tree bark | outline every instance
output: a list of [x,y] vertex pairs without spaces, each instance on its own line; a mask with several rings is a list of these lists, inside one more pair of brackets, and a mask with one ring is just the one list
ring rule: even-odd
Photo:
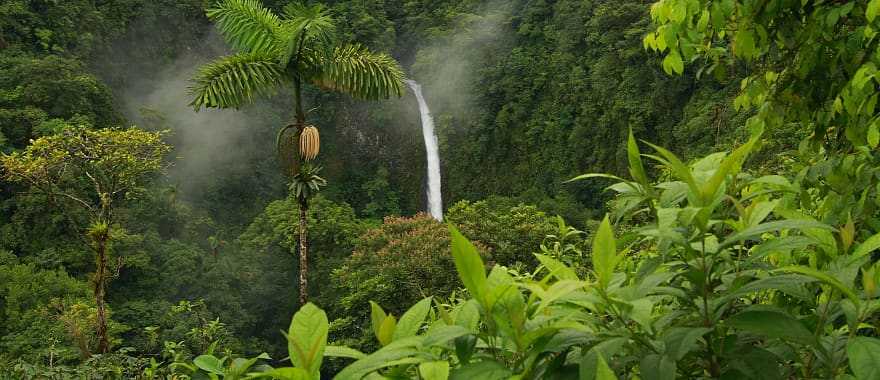
[[308,200],[302,198],[299,202],[300,206],[299,227],[299,251],[300,255],[299,260],[299,301],[301,307],[308,302],[308,256],[307,233],[307,222]]
[[100,353],[108,353],[110,347],[107,329],[106,310],[105,301],[107,274],[107,243],[109,232],[108,230],[101,235],[97,237],[96,244],[97,258],[94,289],[94,293],[97,307],[96,330],[98,340],[98,347],[97,351]]

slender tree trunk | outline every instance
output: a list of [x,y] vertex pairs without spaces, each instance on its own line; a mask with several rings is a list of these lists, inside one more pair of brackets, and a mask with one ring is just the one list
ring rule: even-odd
[[299,262],[299,300],[300,306],[305,305],[308,301],[308,256],[307,233],[307,222],[308,200],[302,198],[300,201],[299,232],[299,249],[300,253]]
[[97,260],[97,266],[95,275],[94,292],[97,307],[96,330],[98,338],[98,353],[109,353],[109,341],[107,327],[105,299],[107,276],[107,243],[109,232],[108,230],[97,236],[96,242]]

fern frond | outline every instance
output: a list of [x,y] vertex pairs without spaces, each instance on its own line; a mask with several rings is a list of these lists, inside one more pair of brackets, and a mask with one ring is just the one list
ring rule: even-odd
[[193,80],[194,83],[189,92],[195,97],[190,104],[197,111],[201,108],[237,108],[252,101],[256,95],[271,95],[286,80],[284,68],[277,64],[275,57],[269,54],[249,53],[241,53],[221,58],[202,67]]
[[259,0],[221,0],[213,7],[207,10],[206,14],[210,20],[214,22],[227,41],[234,49],[245,52],[279,52],[279,42],[282,38],[281,33],[282,23],[278,16],[271,11],[263,7]]
[[316,85],[345,93],[357,98],[369,100],[386,99],[394,95],[401,96],[404,74],[397,61],[386,54],[372,52],[357,43],[336,48],[332,55],[324,60],[321,65],[321,73],[314,81]]

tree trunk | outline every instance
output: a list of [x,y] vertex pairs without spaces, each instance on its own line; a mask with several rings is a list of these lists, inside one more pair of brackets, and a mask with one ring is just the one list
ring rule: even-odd
[[307,232],[307,222],[308,200],[303,199],[299,201],[300,206],[299,227],[299,251],[300,255],[299,260],[299,301],[301,307],[308,302],[308,255]]
[[96,330],[98,340],[98,352],[103,354],[109,352],[110,347],[107,329],[106,311],[105,300],[107,276],[107,243],[109,232],[108,230],[96,238],[96,244],[97,258],[94,288],[94,293],[97,307]]

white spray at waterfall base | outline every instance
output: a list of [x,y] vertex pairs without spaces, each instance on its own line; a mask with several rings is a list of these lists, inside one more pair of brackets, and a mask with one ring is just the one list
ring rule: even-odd
[[422,94],[421,87],[417,82],[410,80],[406,80],[407,85],[413,90],[418,102],[422,127],[426,150],[427,157],[428,191],[427,195],[429,212],[437,221],[442,221],[443,217],[441,186],[440,164],[437,138],[434,131],[434,122],[427,104]]

